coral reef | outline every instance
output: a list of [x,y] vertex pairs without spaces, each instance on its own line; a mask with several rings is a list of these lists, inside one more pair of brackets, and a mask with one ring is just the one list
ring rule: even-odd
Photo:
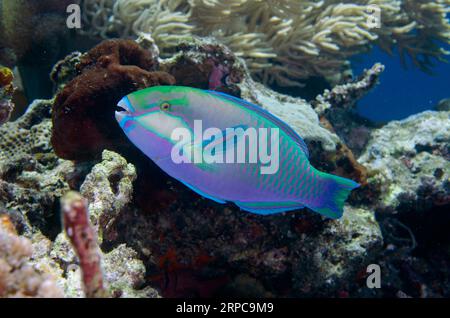
[[[280,117],[297,130],[299,134],[319,151],[323,150],[329,153],[334,153],[339,140],[337,136],[321,126],[316,113],[306,101],[276,93],[251,80],[243,63],[223,45],[214,44],[210,39],[179,43],[177,47],[179,53],[170,58],[158,62],[152,52],[146,51],[130,41],[108,41],[101,44],[83,57],[77,67],[82,70],[82,74],[74,78],[57,96],[53,109],[53,130],[52,143],[59,157],[74,160],[84,160],[99,157],[103,149],[107,148],[125,154],[128,158],[140,156],[125,138],[115,121],[113,115],[117,101],[132,90],[156,84],[158,80],[165,84],[176,83],[206,89],[215,89],[246,99],[262,106]],[[104,59],[109,64],[111,53],[116,61],[120,53],[127,62],[126,75],[118,74],[114,63],[105,70]],[[133,71],[153,78],[146,83],[137,75],[133,77]],[[347,157],[348,152],[342,152],[342,157]],[[105,80],[104,71],[109,73]],[[151,69],[150,73],[141,69]],[[95,100],[89,96],[96,96]]]
[[[444,251],[432,243],[435,238],[447,248],[449,219],[444,213],[449,206],[448,177],[449,112],[427,112],[377,129],[357,122],[349,129],[366,128],[367,143],[345,145],[350,133],[345,132],[355,101],[375,85],[383,68],[378,64],[354,81],[329,90],[311,104],[304,100],[276,93],[251,79],[245,63],[229,49],[211,39],[193,39],[170,44],[177,52],[167,59],[159,59],[158,38],[142,34],[137,44],[127,40],[105,41],[85,54],[74,53],[55,66],[52,78],[58,89],[56,99],[35,101],[21,118],[0,127],[0,178],[0,206],[21,234],[29,238],[33,251],[28,263],[39,273],[51,273],[66,297],[100,296],[133,297],[215,296],[219,295],[292,297],[297,296],[431,296],[448,293],[448,288],[435,277],[449,278],[446,269],[440,269],[435,276],[425,273],[423,268],[449,264]],[[131,91],[154,85],[176,84],[226,92],[262,106],[291,125],[308,143],[313,164],[321,169],[358,180],[363,186],[361,191],[370,191],[370,200],[358,190],[346,204],[344,216],[338,220],[328,220],[306,210],[268,216],[255,215],[241,211],[232,204],[221,205],[201,197],[160,170],[125,138],[114,120],[116,102]],[[366,266],[375,262],[381,265],[391,284],[375,291],[365,288]],[[180,1],[163,1],[158,5],[170,11],[182,10]],[[125,4],[117,0],[116,5],[106,16],[125,9]],[[61,233],[60,210],[64,211],[66,234]],[[354,146],[362,155],[355,159]],[[97,2],[107,8],[109,1]],[[159,29],[160,36],[169,29]],[[149,1],[140,3],[144,9]],[[407,274],[398,275],[399,268]]]
[[438,205],[448,205],[450,201],[449,176],[450,167],[449,156],[450,129],[449,112],[436,112],[428,111],[410,117],[402,121],[393,121],[379,129],[373,131],[366,150],[358,160],[367,167],[371,175],[369,182],[383,185],[383,190],[379,202],[381,206],[388,207],[392,210],[399,211],[399,205],[403,202],[414,205],[414,209],[404,209],[407,214],[421,208],[420,200]]
[[[76,164],[56,157],[50,144],[51,128],[50,107],[53,101],[45,100],[36,100],[19,120],[7,123],[0,128],[1,137],[0,144],[0,216],[3,221],[3,215],[8,215],[15,226],[27,239],[21,237],[19,242],[25,242],[32,254],[30,259],[23,258],[27,265],[25,273],[13,277],[24,280],[11,282],[30,289],[27,296],[52,296],[52,285],[46,284],[50,289],[38,289],[38,285],[28,285],[26,273],[33,275],[31,268],[35,268],[38,272],[50,274],[61,290],[57,296],[74,297],[84,297],[81,281],[81,270],[70,243],[63,234],[57,234],[61,231],[59,199],[72,188],[79,189],[86,176],[91,170],[92,163]],[[100,252],[104,268],[104,280],[110,293],[115,297],[158,297],[158,293],[150,287],[142,287],[144,283],[145,267],[132,249],[122,244],[106,253]],[[100,195],[98,199],[94,196],[90,205],[95,213],[103,205],[104,211],[114,214],[107,205],[119,206],[120,198],[124,202],[131,199],[131,181],[134,177],[133,168],[125,164],[124,170],[120,171],[123,159],[115,161],[117,156],[106,153],[105,158],[104,171],[99,166],[93,170],[99,181],[110,180],[114,186],[106,187],[104,183],[97,184],[94,177],[88,177],[82,189],[89,199],[95,188],[105,190],[105,194],[110,194],[119,189],[115,197]],[[99,220],[94,217],[92,223],[98,224]],[[131,179],[126,181],[121,179],[121,175]],[[3,231],[1,242],[10,242],[3,238]],[[1,221],[1,225],[12,224]],[[12,276],[6,276],[9,282]],[[118,202],[111,202],[112,197]],[[41,281],[36,279],[36,284]]]
[[[172,196],[171,202],[162,207],[156,206],[139,207],[123,212],[113,221],[112,226],[117,234],[109,244],[115,245],[125,242],[137,250],[149,270],[151,285],[160,287],[163,296],[209,296],[229,293],[233,295],[248,294],[249,290],[232,289],[241,286],[235,282],[242,275],[255,278],[253,290],[258,291],[257,297],[263,285],[264,293],[281,296],[334,294],[339,286],[355,287],[350,278],[365,267],[381,249],[382,243],[381,233],[371,212],[346,206],[343,220],[323,222],[318,216],[303,212],[267,217],[263,217],[242,212],[231,206],[217,205],[196,195],[189,190],[167,178],[165,187]],[[156,193],[147,193],[145,198],[149,201],[152,196],[161,195]]]
[[29,263],[32,252],[32,245],[29,239],[18,236],[14,226],[6,215],[0,215],[0,298],[9,297],[29,297],[52,298],[58,298],[63,296],[62,292],[55,282],[55,278],[48,274],[41,272],[34,266]]
[[[370,45],[377,45],[390,53],[397,46],[403,61],[408,55],[418,67],[429,71],[433,58],[441,59],[448,53],[436,43],[450,41],[450,24],[446,16],[450,9],[449,0],[424,1],[409,0],[401,1],[390,0],[324,1],[291,1],[239,0],[226,1],[208,0],[192,0],[188,1],[172,0],[157,1],[123,0],[111,1],[85,0],[84,5],[84,19],[88,26],[87,32],[104,38],[137,36],[143,33],[151,34],[164,54],[170,54],[179,40],[185,40],[191,34],[206,36],[212,35],[231,48],[233,52],[245,59],[252,74],[263,83],[276,83],[282,86],[299,86],[304,79],[316,76],[328,78],[334,82],[339,82],[339,77],[348,67],[347,58],[370,49]],[[375,10],[380,10],[380,20],[373,25]]]
[[177,85],[180,85],[220,91],[236,96],[240,96],[240,91],[238,85],[248,76],[244,65],[229,48],[219,44],[211,38],[200,39],[194,38],[187,41],[183,41],[174,48],[177,53],[172,57],[160,61],[160,65],[161,69],[169,73],[175,77]]
[[386,244],[379,264],[385,268],[386,279],[391,283],[383,288],[383,294],[396,297],[399,291],[404,295],[415,297],[448,297],[450,293],[449,285],[450,279],[450,258],[448,253],[450,244],[448,233],[450,218],[448,213],[450,205],[450,185],[449,180],[450,163],[449,159],[450,123],[450,112],[427,111],[400,121],[393,121],[382,127],[373,131],[365,151],[358,160],[367,167],[369,175],[369,183],[381,187],[378,199],[373,204],[377,219],[380,224]]
[[[126,81],[116,81],[114,85],[102,87],[104,82],[90,81],[89,91],[82,86],[89,80],[82,75],[87,72],[103,74],[105,59],[109,64],[111,47],[123,54],[131,48],[117,50],[131,43],[126,41],[108,41],[81,57],[81,64],[73,63],[78,57],[59,64],[61,70],[74,65],[82,71],[60,91],[54,105],[52,142],[58,154],[78,162],[99,157],[99,151],[104,149],[101,162],[92,167],[81,185],[76,187],[89,202],[91,222],[97,230],[103,252],[112,251],[124,244],[134,249],[145,265],[147,280],[142,286],[142,293],[154,296],[158,295],[150,286],[157,287],[163,296],[209,296],[217,294],[253,292],[270,295],[324,295],[342,285],[348,277],[354,275],[378,253],[382,244],[381,234],[371,212],[361,208],[346,207],[346,213],[353,215],[339,221],[323,221],[320,216],[306,212],[268,217],[255,216],[241,211],[231,205],[219,205],[202,198],[165,174],[118,133],[115,125],[106,126],[104,122],[111,120],[120,89],[135,89]],[[178,53],[167,59],[157,60],[157,53],[150,38],[142,38],[142,44],[153,49],[146,52],[133,44],[134,56],[152,56],[151,64],[135,67],[136,59],[127,58],[126,68],[147,74],[164,74],[178,84],[223,91],[258,104],[279,116],[297,130],[312,146],[311,152],[316,161],[324,159],[319,154],[328,153],[327,160],[334,161],[343,145],[337,136],[322,126],[312,106],[303,100],[276,93],[255,82],[249,77],[245,64],[225,47],[208,39],[183,42],[177,46]],[[343,270],[316,262],[313,255],[322,255],[323,259],[329,259],[324,247],[328,246],[333,232],[336,252],[327,264],[335,263],[349,270]],[[109,117],[96,117],[97,106],[85,107],[94,92],[102,91],[103,96],[117,95],[114,100],[109,98],[101,102],[102,115]],[[325,273],[310,280],[308,290],[300,289],[303,277],[296,276],[297,271]],[[91,134],[94,128],[100,134],[88,135],[96,137],[97,149],[86,147],[83,135],[86,130],[86,119]],[[346,175],[350,172],[335,163],[334,167]],[[70,106],[69,115],[64,113],[65,106]],[[113,136],[110,143],[99,143]],[[67,95],[71,95],[70,102],[63,100]],[[72,143],[64,144],[69,135]],[[355,288],[354,284],[349,284],[348,289]],[[354,226],[354,221],[362,226]]]
[[12,209],[27,217],[31,224],[28,228],[39,229],[49,236],[55,236],[59,230],[58,205],[59,198],[63,192],[68,190],[69,186],[65,179],[65,175],[73,169],[73,163],[59,159],[54,153],[50,144],[51,128],[50,110],[52,101],[46,100],[36,100],[21,118],[13,122],[9,122],[0,127],[0,133],[2,137],[0,141],[0,202],[4,202],[6,209]]

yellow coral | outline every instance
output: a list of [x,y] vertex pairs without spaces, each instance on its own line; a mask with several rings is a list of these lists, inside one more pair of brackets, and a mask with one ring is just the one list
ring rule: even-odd
[[[295,0],[164,0],[160,1],[154,0],[85,0],[85,19],[91,26],[91,30],[105,37],[114,35],[131,36],[150,32],[163,53],[168,51],[181,39],[191,34],[203,36],[212,35],[227,45],[238,55],[246,59],[249,68],[254,76],[265,83],[276,83],[284,86],[299,85],[300,81],[312,76],[330,77],[342,73],[347,66],[347,60],[351,56],[369,49],[371,44],[376,44],[390,53],[395,45],[399,48],[402,58],[408,55],[418,67],[428,71],[431,57],[441,59],[449,53],[438,46],[435,41],[450,43],[450,24],[446,16],[450,11],[450,0],[357,0],[349,1],[327,0],[317,1]],[[381,13],[381,27],[377,28],[369,23],[372,16],[370,9],[377,5]]]

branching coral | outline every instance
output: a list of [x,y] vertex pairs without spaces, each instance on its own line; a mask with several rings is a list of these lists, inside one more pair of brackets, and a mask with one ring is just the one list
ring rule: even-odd
[[[427,1],[423,0],[358,0],[348,1],[326,0],[322,1],[266,0],[232,0],[228,1],[210,0],[163,0],[120,0],[114,1],[84,0],[84,17],[89,26],[90,32],[104,37],[117,36],[131,36],[150,32],[163,53],[171,50],[176,42],[190,34],[203,36],[213,35],[227,45],[238,55],[246,59],[249,68],[254,76],[265,83],[275,83],[285,86],[300,85],[301,81],[313,76],[334,77],[348,67],[347,61],[349,57],[369,49],[371,44],[376,44],[390,53],[397,45],[402,57],[410,56],[418,67],[428,71],[433,58],[442,59],[447,53],[439,46],[438,42],[450,43],[450,24],[446,16],[450,11],[450,0]],[[381,16],[381,27],[374,26],[371,22],[374,16],[371,10],[375,5],[379,9]]]
[[379,77],[384,70],[385,66],[377,62],[371,69],[367,70],[355,81],[341,85],[336,86],[331,90],[325,90],[323,94],[316,97],[316,100],[312,103],[317,113],[321,115],[328,109],[332,107],[337,107],[345,109],[350,109],[355,106],[356,102],[366,95],[378,82]]

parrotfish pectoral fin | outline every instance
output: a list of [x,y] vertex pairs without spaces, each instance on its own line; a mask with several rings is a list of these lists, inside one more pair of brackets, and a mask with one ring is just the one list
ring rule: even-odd
[[266,215],[279,213],[296,210],[304,208],[304,205],[297,202],[248,202],[236,201],[235,204],[243,210],[253,213],[262,215]]
[[343,208],[345,202],[352,190],[360,186],[359,184],[349,179],[321,172],[320,174],[322,178],[321,185],[324,190],[322,196],[318,202],[319,202],[316,206],[312,206],[308,205],[308,207],[314,211],[331,218],[336,219],[340,218],[343,214]]

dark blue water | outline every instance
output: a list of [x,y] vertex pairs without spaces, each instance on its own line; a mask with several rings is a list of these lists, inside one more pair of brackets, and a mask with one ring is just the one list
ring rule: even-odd
[[[391,56],[378,49],[374,49],[372,53],[359,56],[352,61],[355,74],[360,74],[364,68],[369,68],[376,62],[381,62],[387,67],[381,78],[380,85],[376,88],[358,103],[358,112],[364,116],[376,121],[380,122],[397,119],[401,119],[416,113],[431,109],[442,99],[450,97],[450,64],[437,62],[433,69],[434,75],[427,74],[417,69],[409,63],[406,70],[400,62],[398,55]],[[445,49],[450,50],[450,46]]]

